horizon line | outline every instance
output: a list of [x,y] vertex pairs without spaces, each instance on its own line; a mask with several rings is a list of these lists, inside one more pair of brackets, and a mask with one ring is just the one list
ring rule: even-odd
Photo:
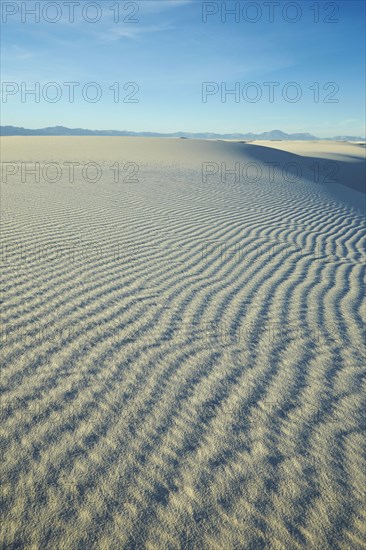
[[[40,128],[29,128],[21,126],[5,125],[0,125],[0,135],[4,137],[8,136],[27,135],[22,133],[15,132],[45,132],[45,135],[50,135],[46,131],[59,129],[62,132],[87,132],[89,133],[104,134],[114,133],[118,135],[109,137],[124,137],[117,134],[124,134],[131,137],[181,137],[190,136],[194,138],[196,136],[207,136],[208,140],[210,135],[217,138],[235,136],[239,138],[253,139],[266,134],[273,134],[278,133],[287,136],[303,136],[309,140],[333,140],[341,138],[355,138],[358,140],[366,140],[366,138],[358,135],[340,135],[323,137],[319,137],[309,132],[288,132],[278,129],[274,129],[261,132],[221,132],[205,131],[195,132],[179,130],[174,132],[161,132],[149,130],[138,131],[128,130],[104,129],[92,129],[79,127],[73,128],[61,125],[51,126],[47,126]],[[64,136],[69,135],[60,133],[55,135]],[[3,133],[4,130],[12,133]]]

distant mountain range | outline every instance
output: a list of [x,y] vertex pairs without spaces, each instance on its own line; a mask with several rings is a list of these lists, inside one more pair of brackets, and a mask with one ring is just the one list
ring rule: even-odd
[[338,136],[326,138],[319,138],[309,133],[299,133],[289,134],[278,130],[274,130],[258,134],[252,133],[241,134],[241,133],[226,134],[210,133],[192,133],[184,132],[168,133],[146,132],[140,132],[109,130],[91,130],[79,128],[72,129],[61,126],[50,127],[39,129],[28,129],[20,127],[8,126],[0,126],[0,135],[5,136],[129,136],[152,137],[168,137],[200,139],[226,139],[249,140],[325,140],[348,141],[363,141],[366,139],[358,136]]

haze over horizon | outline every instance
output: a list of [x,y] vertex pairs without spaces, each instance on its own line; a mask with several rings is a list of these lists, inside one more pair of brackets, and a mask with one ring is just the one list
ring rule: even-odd
[[54,126],[42,128],[33,128],[15,127],[10,125],[8,126],[0,126],[0,136],[101,136],[133,136],[156,137],[185,137],[195,139],[212,139],[216,138],[258,140],[343,140],[354,141],[365,140],[365,137],[344,135],[330,136],[326,138],[321,138],[308,132],[300,133],[286,133],[279,129],[275,129],[261,133],[245,132],[232,133],[198,132],[193,133],[189,132],[178,131],[169,133],[161,133],[150,130],[142,132],[136,132],[128,130],[112,129],[70,128],[63,126]]

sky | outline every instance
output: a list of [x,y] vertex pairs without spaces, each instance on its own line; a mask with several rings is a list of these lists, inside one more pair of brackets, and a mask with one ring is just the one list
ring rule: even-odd
[[133,1],[98,0],[19,2],[2,0],[1,109],[1,124],[34,128],[59,125],[92,129],[167,132],[257,133],[278,128],[286,132],[308,132],[320,137],[343,135],[365,136],[365,2],[351,0],[331,2],[325,0],[271,1],[247,1],[155,0]]

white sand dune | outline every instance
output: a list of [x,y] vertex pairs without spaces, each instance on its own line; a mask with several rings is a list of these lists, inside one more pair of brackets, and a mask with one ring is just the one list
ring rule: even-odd
[[317,173],[316,162],[322,169],[322,173],[319,173],[319,181],[327,183],[335,182],[340,183],[360,192],[366,193],[365,170],[365,164],[366,144],[358,142],[316,141],[287,141],[273,142],[259,141],[251,143],[268,147],[273,147],[277,150],[287,151],[300,157],[300,159],[305,157],[306,164],[310,169],[313,175],[313,181],[316,177]]
[[[1,137],[3,178],[2,189],[2,323],[3,367],[1,372],[2,452],[1,498],[3,507],[1,543],[2,548],[291,549],[358,549],[366,547],[365,380],[365,247],[364,200],[365,150],[362,144],[269,142],[247,143],[145,138]],[[37,183],[27,169],[58,162],[60,181],[50,182],[57,169],[50,164]],[[85,164],[98,162],[103,173],[95,184],[85,178]],[[70,183],[70,163],[74,161],[75,181]],[[114,182],[117,162],[120,169],[119,182]]]

